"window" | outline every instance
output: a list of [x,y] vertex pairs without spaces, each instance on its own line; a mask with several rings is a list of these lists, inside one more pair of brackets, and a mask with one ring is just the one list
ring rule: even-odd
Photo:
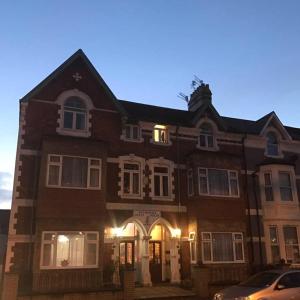
[[217,196],[239,196],[238,179],[237,171],[214,169],[199,168],[199,194],[203,194]]
[[42,241],[41,268],[68,268],[91,267],[97,267],[98,263],[98,232],[43,232]]
[[153,170],[154,188],[154,196],[157,197],[169,197],[170,195],[169,176],[169,167],[167,166],[154,166]]
[[279,147],[276,135],[274,132],[269,132],[266,137],[267,139],[267,145],[266,154],[270,156],[278,156],[279,154]]
[[207,123],[204,123],[200,128],[199,142],[199,146],[205,148],[214,148],[214,140],[213,131],[211,125]]
[[216,263],[237,262],[244,262],[243,233],[238,233],[224,232],[220,233],[214,232],[202,232],[202,251],[203,261],[207,263],[212,262]]
[[287,262],[290,263],[300,263],[300,259],[299,246],[298,240],[297,227],[293,226],[284,226],[283,229],[283,233],[285,242],[286,258]]
[[80,98],[72,96],[74,97],[70,97],[65,101],[64,105],[63,124],[63,128],[66,129],[75,130],[79,130],[83,131],[86,130],[86,119],[87,111],[85,103],[80,99]]
[[272,178],[272,177],[271,173],[265,173],[264,175],[265,191],[265,200],[268,201],[272,201],[274,200],[273,195]]
[[188,195],[190,196],[194,195],[194,189],[193,174],[193,169],[188,169],[187,174],[188,186],[187,184],[188,188]]
[[140,138],[140,128],[138,126],[134,125],[126,125],[125,128],[125,139],[128,140],[139,140]]
[[47,185],[49,186],[77,188],[92,188],[99,189],[101,181],[101,159],[88,158],[53,155],[48,155],[48,168]]
[[292,191],[290,175],[288,172],[279,172],[279,183],[281,200],[284,201],[293,201]]
[[123,194],[129,196],[131,195],[140,196],[141,192],[140,185],[140,174],[141,168],[139,163],[125,162],[124,161],[123,170]]
[[155,143],[157,143],[168,144],[169,142],[168,131],[166,126],[160,125],[156,125],[154,126],[153,139]]
[[[283,288],[299,288],[300,286],[300,272],[293,272],[285,275],[278,281],[278,285],[281,285],[285,287]],[[292,296],[291,298],[293,298]]]
[[275,226],[270,226],[269,229],[270,239],[271,251],[272,263],[279,263],[280,261],[280,249],[278,237],[277,227]]
[[193,264],[197,263],[197,244],[195,238],[196,237],[195,232],[190,232],[189,235],[190,252],[190,260],[192,264],[193,262]]

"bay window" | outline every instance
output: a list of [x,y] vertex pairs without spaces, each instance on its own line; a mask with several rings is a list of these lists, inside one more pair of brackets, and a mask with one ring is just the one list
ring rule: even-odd
[[99,159],[80,157],[65,156],[59,155],[48,155],[48,165],[47,182],[47,186],[54,187],[84,188],[92,188],[99,189],[101,180],[101,160]]
[[92,267],[97,267],[98,263],[98,247],[99,239],[98,232],[43,232],[42,236],[41,259],[41,268],[45,269],[50,268],[58,269],[59,268],[69,268]]
[[279,184],[281,200],[284,201],[293,201],[292,191],[290,174],[287,172],[279,172]]
[[199,182],[199,194],[209,195],[214,196],[239,196],[238,177],[237,171],[225,170],[220,169],[216,169],[198,168]]
[[269,171],[268,173],[264,173],[264,175],[265,197],[266,201],[272,201],[274,200],[273,195],[272,177],[272,175]]
[[299,241],[298,238],[297,227],[295,226],[284,226],[283,228],[283,232],[285,245],[286,255],[286,259],[288,263],[300,263]]
[[243,238],[243,234],[238,232],[237,233],[227,232],[202,232],[202,255],[204,263],[219,263],[240,262],[244,262],[244,253]]

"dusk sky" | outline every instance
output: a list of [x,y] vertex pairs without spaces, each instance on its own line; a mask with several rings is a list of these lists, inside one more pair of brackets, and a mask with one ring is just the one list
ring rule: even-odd
[[185,0],[88,1],[64,0],[38,1],[4,1],[0,2],[0,64],[1,112],[0,123],[1,127],[0,166],[0,208],[10,208],[18,125],[19,100],[80,47],[83,50],[116,96],[121,99],[182,109],[186,109],[186,103],[176,96],[180,91],[188,95],[192,92],[191,85],[194,75],[210,84],[213,95],[213,103],[221,115],[255,120],[274,110],[284,124],[300,128],[300,1],[252,0],[221,0],[217,1]]

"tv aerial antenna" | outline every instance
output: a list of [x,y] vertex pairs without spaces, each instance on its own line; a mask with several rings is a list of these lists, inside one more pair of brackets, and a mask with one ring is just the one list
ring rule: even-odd
[[191,87],[192,89],[196,90],[196,88],[197,88],[204,83],[204,81],[200,79],[199,78],[198,76],[194,75],[194,79],[192,80]]
[[189,97],[183,93],[181,92],[176,96],[179,98],[183,100],[187,103],[189,103]]

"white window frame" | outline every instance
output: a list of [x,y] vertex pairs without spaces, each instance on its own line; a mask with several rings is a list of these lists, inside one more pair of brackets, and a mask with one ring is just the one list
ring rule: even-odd
[[[272,260],[273,260],[272,253],[272,247],[275,246],[273,247],[278,247],[279,252],[279,256],[281,256],[280,253],[280,244],[279,237],[278,226],[276,225],[269,225],[268,228],[268,235],[270,246],[270,257],[272,262],[273,264],[274,262]],[[275,229],[277,242],[275,243],[274,244],[271,240],[271,228],[274,228]]]
[[194,194],[194,182],[193,169],[191,168],[187,170],[187,182],[188,196],[193,196]]
[[[141,167],[142,169],[141,163],[138,161],[128,161],[124,160],[122,163],[123,166],[122,171],[122,175],[121,184],[122,194],[124,198],[141,198],[142,188],[142,172]],[[139,190],[138,194],[133,193],[133,174],[138,174],[139,178]],[[130,179],[130,184],[129,182],[130,188],[130,193],[125,193],[124,190],[124,181],[125,173],[129,173]],[[138,165],[139,169],[137,170],[129,170],[125,169],[125,164],[129,164]]]
[[[294,200],[293,190],[292,177],[291,173],[287,171],[283,171],[279,170],[278,173],[278,179],[280,178],[280,173],[283,174],[287,174],[289,177],[290,184],[289,186],[285,186],[281,185],[281,183],[279,179],[278,181],[280,198],[281,201],[286,203],[291,202],[295,201]],[[286,188],[290,189],[290,194],[291,192],[292,199],[287,201],[282,199],[281,192],[281,188]]]
[[[285,260],[288,261],[287,254],[287,249],[286,251],[287,246],[284,235],[284,228],[287,227],[292,227],[296,229],[297,239],[298,243],[296,244],[287,244],[290,246],[297,246],[298,248],[299,254],[300,252],[300,242],[299,237],[300,239],[299,230],[299,226],[290,224],[284,224],[281,229],[282,231],[283,238],[284,250],[285,256]],[[299,264],[299,263],[300,262],[296,263]]]
[[[70,155],[66,155],[48,154],[47,161],[47,171],[46,182],[46,186],[50,188],[56,188],[77,189],[84,189],[99,190],[101,189],[102,169],[102,159],[90,157],[86,157]],[[78,158],[83,158],[88,160],[87,171],[87,186],[85,187],[76,187],[64,186],[61,184],[62,178],[63,161],[63,157]],[[59,180],[58,185],[53,185],[49,184],[49,177],[50,167],[53,166],[58,166],[59,168]],[[90,184],[90,174],[92,169],[96,169],[99,170],[99,186],[97,187],[91,187]],[[51,162],[51,157],[57,157],[59,158],[59,162]],[[95,160],[99,161],[99,165],[93,165],[90,161]]]
[[[196,264],[197,262],[197,246],[196,233],[194,232],[190,232],[189,235],[189,239],[188,237],[189,242],[190,252],[190,263],[192,264]],[[193,256],[192,254],[194,250],[194,254],[195,256],[193,260]]]
[[[244,263],[245,261],[244,239],[242,232],[203,232],[201,233],[202,239],[201,243],[202,253],[202,257],[203,263],[208,264],[218,264],[237,263]],[[212,234],[216,234],[214,233],[225,234],[232,233],[233,253],[234,260],[232,261],[214,261],[213,258],[213,251],[212,238]],[[204,257],[204,245],[203,247],[204,242],[208,243],[209,241],[210,245],[210,252],[211,260],[205,260]],[[241,243],[242,247],[242,251],[243,259],[241,260],[237,260],[236,257],[236,251],[235,247],[237,243]],[[241,240],[237,242],[235,238],[235,235],[241,235]],[[208,239],[204,239],[204,234],[209,234],[210,238]]]
[[[129,142],[134,142],[139,143],[143,142],[142,133],[141,127],[139,125],[127,124],[126,124],[123,129],[122,131],[121,140],[123,140]],[[138,137],[136,138],[133,137],[133,129],[136,128],[137,128]],[[126,134],[126,127],[129,127],[130,133],[130,137],[127,137]]]
[[[153,189],[154,197],[163,199],[164,198],[170,198],[171,191],[170,176],[170,169],[168,165],[157,165],[156,163],[153,167]],[[167,177],[168,187],[168,194],[167,196],[163,196],[163,178],[166,177]],[[159,186],[159,195],[155,195],[155,176],[158,176],[159,178],[160,183]],[[154,169],[157,167],[162,168],[167,168],[167,173],[154,172],[156,171]]]
[[[83,109],[79,111],[72,110],[72,108],[70,107],[65,107],[64,105],[63,112],[63,119],[66,118],[65,117],[65,113],[71,113],[72,115],[72,128],[67,128],[63,126],[63,130],[69,131],[68,130],[72,131],[85,132],[86,132],[87,128],[87,119],[88,115],[87,113],[87,109]],[[85,118],[85,120],[84,129],[78,129],[76,128],[77,114],[83,115]],[[84,102],[81,98],[80,100],[83,102]],[[63,125],[64,124],[64,120],[63,121]]]
[[[265,147],[265,151],[264,155],[267,157],[276,158],[283,158],[283,154],[281,150],[281,135],[274,127],[270,127],[265,133],[264,135],[265,137],[265,143],[266,141]],[[273,133],[276,137],[277,143],[277,148],[278,154],[276,155],[269,154],[268,149],[268,135],[269,133]],[[275,145],[274,143],[273,145]]]
[[[273,182],[272,173],[271,171],[267,171],[263,173],[264,185],[264,189],[265,201],[268,202],[273,202],[274,200],[274,193]],[[265,200],[267,199],[266,195],[266,189],[268,188],[272,190],[272,200]],[[266,183],[265,176],[268,175],[269,175],[270,179],[270,183],[268,186]]]
[[[240,197],[240,193],[239,180],[238,171],[236,170],[222,169],[212,168],[198,167],[198,189],[199,195],[209,196],[218,197],[225,197],[238,198]],[[214,170],[227,171],[228,175],[228,179],[229,195],[219,195],[211,194],[209,188],[209,181],[208,170]],[[200,177],[205,178],[206,178],[207,193],[205,193],[201,192],[200,179]],[[236,179],[237,183],[237,188],[238,194],[236,195],[232,195],[231,179]],[[200,174],[200,169],[205,170],[206,175]],[[231,171],[233,173],[235,173],[235,178],[232,178],[231,173],[230,175]]]
[[[40,269],[79,269],[94,268],[98,268],[99,260],[99,232],[95,231],[81,231],[82,234],[84,234],[84,250],[86,244],[96,244],[96,264],[94,265],[71,266],[57,266],[55,265],[57,254],[57,236],[62,234],[66,235],[71,234],[76,234],[81,233],[78,231],[44,231],[42,232],[41,241],[41,248],[40,265]],[[53,246],[53,262],[51,266],[45,266],[42,264],[44,247],[45,244],[52,244]],[[55,239],[52,241],[44,240],[44,235],[49,234],[55,235]],[[96,234],[97,238],[96,240],[87,240],[87,234]],[[85,257],[85,253],[84,251],[84,255]]]

